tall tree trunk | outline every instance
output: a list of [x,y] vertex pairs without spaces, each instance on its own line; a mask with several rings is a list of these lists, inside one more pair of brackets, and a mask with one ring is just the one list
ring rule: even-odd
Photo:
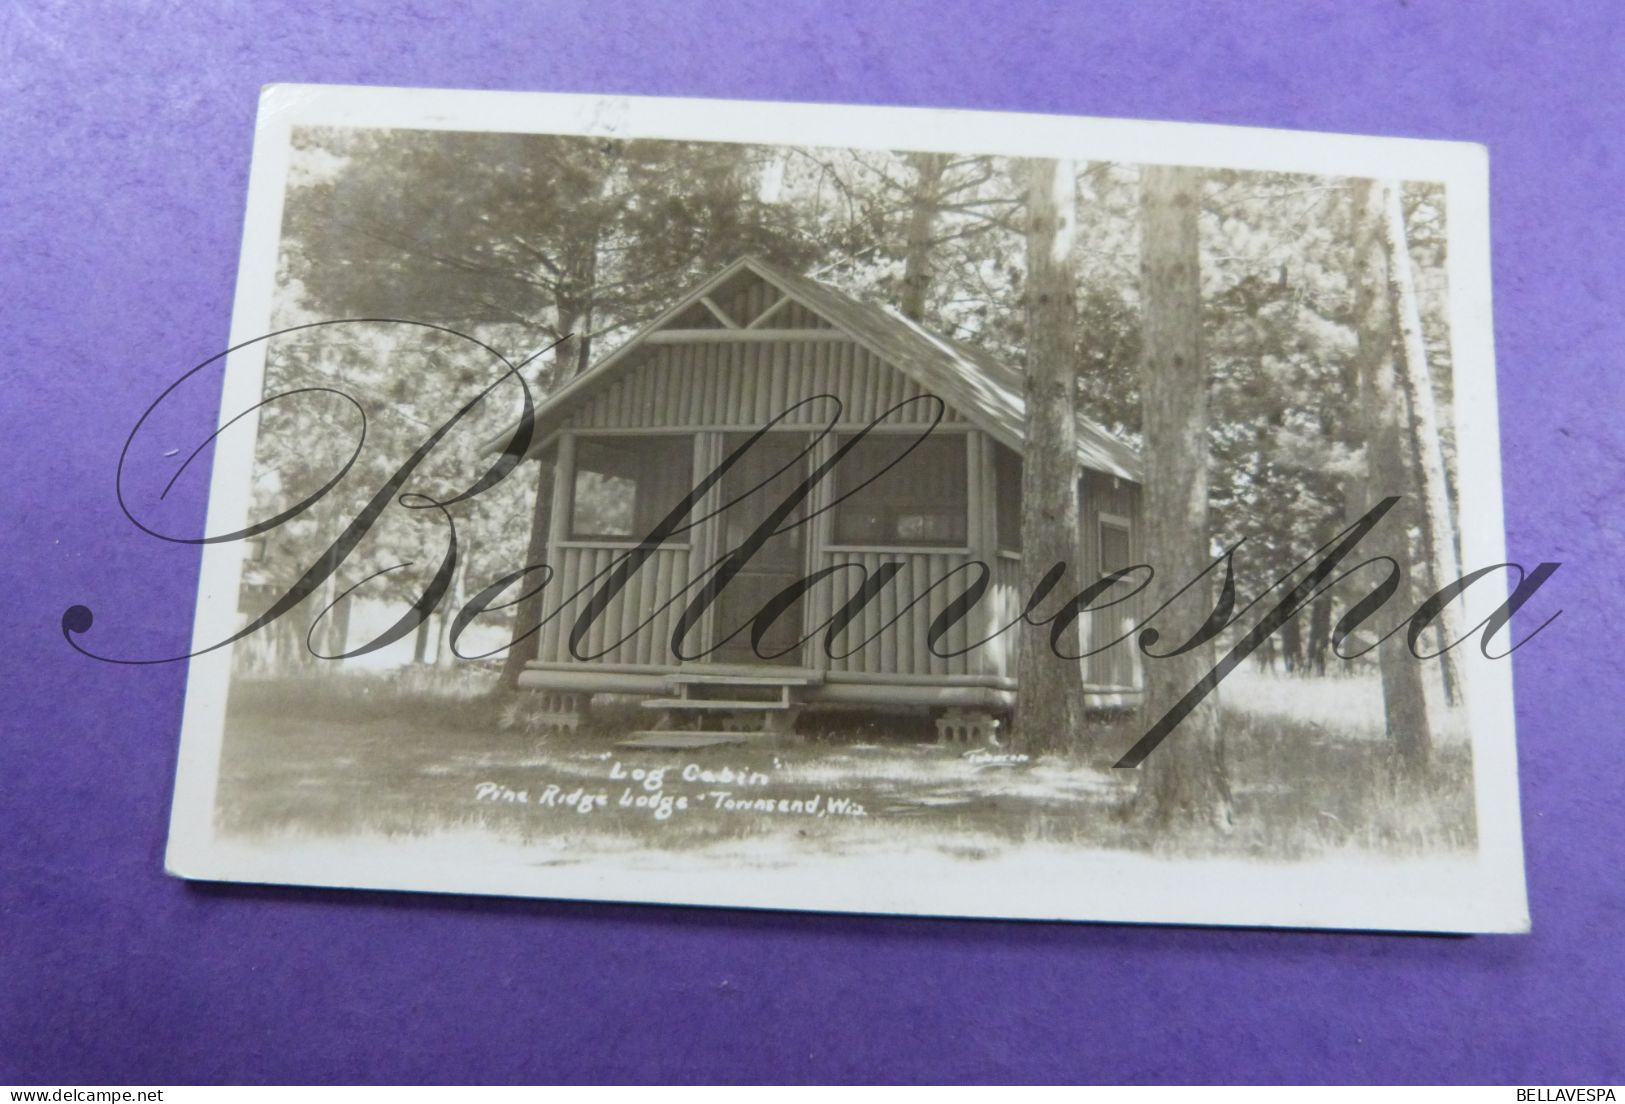
[[475,547],[477,527],[471,524],[462,540],[451,588],[445,604],[438,631],[435,665],[440,668],[450,668],[456,660],[451,641],[451,628],[457,612],[464,607],[468,599],[467,584]]
[[275,650],[276,668],[279,672],[306,673],[312,659],[306,647],[305,633],[308,626],[307,617],[295,616],[291,613],[272,624],[276,642]]
[[1306,673],[1321,677],[1326,674],[1327,660],[1333,616],[1333,601],[1329,594],[1312,603],[1310,610],[1310,619],[1306,655]]
[[[1141,222],[1141,278],[1143,350],[1141,376],[1146,538],[1151,564],[1172,589],[1200,576],[1209,563],[1207,406],[1208,384],[1202,337],[1198,228],[1202,175],[1190,168],[1150,166],[1142,171]],[[1157,822],[1205,823],[1228,829],[1233,816],[1217,703],[1211,694],[1186,717],[1161,748],[1142,763],[1142,800],[1149,800],[1148,815]],[[1146,665],[1146,706],[1149,719],[1162,716],[1213,669],[1214,657],[1211,644],[1168,658],[1148,658]],[[1158,617],[1160,649],[1167,650],[1189,641],[1211,611],[1207,587],[1199,584]]]
[[426,662],[428,655],[428,643],[434,636],[434,619],[431,615],[420,622],[414,634],[414,646],[413,663],[419,665]]
[[914,152],[906,158],[916,174],[910,198],[909,222],[905,252],[905,266],[898,312],[916,322],[923,320],[932,274],[933,239],[940,200],[939,191],[942,177],[948,163],[947,154]]
[[[1075,368],[1072,354],[1077,323],[1072,248],[1075,228],[1076,168],[1072,161],[1034,160],[1029,166],[1026,305],[1028,338],[1026,365],[1025,455],[1022,484],[1023,592],[1032,593],[1054,564],[1080,565],[1078,463],[1076,439]],[[1033,753],[1064,748],[1077,742],[1083,722],[1083,684],[1081,663],[1062,659],[1051,651],[1047,626],[1025,626],[1019,635],[1017,658],[1018,694],[1013,728],[1016,747]],[[1071,640],[1063,643],[1063,650],[1079,653],[1075,624]]]
[[[1354,185],[1355,258],[1355,311],[1362,414],[1366,435],[1367,499],[1374,502],[1391,495],[1403,496],[1389,518],[1390,555],[1399,563],[1401,579],[1390,608],[1412,610],[1416,605],[1408,534],[1414,518],[1412,477],[1406,463],[1409,423],[1406,398],[1396,365],[1388,294],[1388,255],[1384,240],[1384,204],[1379,184],[1361,180]],[[1402,632],[1379,645],[1378,652],[1388,743],[1402,771],[1414,778],[1427,769],[1431,742],[1420,664],[1410,655]]]
[[596,233],[584,237],[563,255],[565,270],[556,285],[554,296],[555,327],[560,340],[553,350],[551,360],[553,368],[549,391],[568,382],[588,367],[591,350],[590,330],[596,275],[598,243]]
[[[347,597],[334,608],[329,615],[331,623],[328,654],[337,656],[348,650],[350,624],[353,600]],[[330,661],[337,667],[342,667],[343,659]]]
[[[1422,494],[1424,547],[1431,589],[1435,591],[1462,577],[1436,406],[1404,220],[1400,183],[1392,181],[1383,183],[1385,241],[1388,258],[1388,293],[1403,355],[1401,377],[1408,398],[1412,447]],[[1447,702],[1460,702],[1461,675],[1455,651],[1444,651],[1439,658]],[[1442,610],[1436,624],[1442,648],[1462,635],[1460,605],[1452,602]]]
[[[560,338],[551,353],[552,370],[546,388],[550,392],[587,368],[591,353],[592,292],[596,276],[597,236],[569,254],[567,277],[560,282],[555,297],[555,312]],[[539,463],[524,566],[540,564],[546,560],[555,472],[552,462],[543,458]],[[512,690],[527,664],[536,658],[540,634],[534,632],[510,647],[505,655],[499,684]],[[539,621],[545,605],[543,594],[535,593],[516,606],[515,634],[527,631]],[[534,576],[522,585],[527,589],[535,588]]]
[[1289,674],[1301,675],[1303,671],[1302,640],[1302,630],[1300,620],[1295,617],[1286,621],[1281,627],[1279,634],[1284,671]]
[[1272,635],[1264,640],[1254,654],[1254,659],[1260,671],[1270,673],[1275,672],[1277,661],[1277,649],[1275,637]]
[[[328,658],[343,650],[338,611],[333,605],[340,592],[340,571],[342,562],[329,546],[321,561],[328,574],[319,587],[304,599],[301,631],[298,650],[301,662],[313,664],[316,674],[329,675],[337,671],[339,662]],[[343,525],[339,511],[341,505],[334,494],[329,493],[318,506],[316,512],[319,520],[316,532],[318,541],[332,541],[339,535]]]

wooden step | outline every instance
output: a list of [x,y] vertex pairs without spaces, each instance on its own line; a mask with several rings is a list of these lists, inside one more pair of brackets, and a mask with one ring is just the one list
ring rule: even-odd
[[747,700],[743,701],[696,698],[664,698],[646,700],[641,703],[644,708],[657,709],[686,710],[765,711],[781,711],[790,708],[790,704],[782,700]]
[[725,671],[677,671],[666,675],[666,681],[671,684],[756,686],[765,687],[802,686],[821,684],[824,679],[818,672],[799,670],[788,670],[781,674],[763,674],[758,667],[746,673],[729,673]]
[[645,731],[633,733],[629,738],[619,741],[616,746],[627,748],[674,750],[684,750],[718,746],[743,744],[762,737],[761,733],[690,731]]

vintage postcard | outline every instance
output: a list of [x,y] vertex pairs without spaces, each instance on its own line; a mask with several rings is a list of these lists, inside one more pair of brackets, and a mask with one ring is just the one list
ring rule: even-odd
[[[1013,114],[531,94],[276,85],[262,96],[230,350],[176,384],[221,389],[220,419],[175,450],[158,401],[132,437],[120,491],[139,524],[179,478],[213,480],[167,865],[183,878],[724,906],[960,916],[1452,931],[1527,931],[1508,652],[1527,638],[1548,568],[1504,563],[1485,150],[1468,144]],[[112,648],[72,610],[63,625],[81,649]]]

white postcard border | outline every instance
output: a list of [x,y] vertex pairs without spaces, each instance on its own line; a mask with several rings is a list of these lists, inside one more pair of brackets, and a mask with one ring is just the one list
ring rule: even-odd
[[[191,659],[165,869],[188,879],[833,911],[1263,926],[1514,932],[1529,930],[1522,851],[1510,661],[1486,661],[1471,643],[1460,648],[1467,690],[1480,844],[1474,859],[1330,859],[1271,865],[1111,854],[1069,857],[1075,878],[1033,865],[1044,856],[980,863],[977,878],[937,876],[915,856],[899,855],[879,868],[844,863],[749,874],[689,865],[678,871],[652,870],[601,855],[586,869],[547,868],[503,845],[442,840],[279,843],[274,849],[216,838],[213,812],[232,656],[228,646]],[[1446,186],[1462,550],[1469,567],[1505,562],[1491,307],[1487,153],[1482,145],[1191,124],[952,110],[658,98],[272,84],[261,95],[232,325],[233,346],[269,333],[291,127],[316,125],[551,133],[1039,156],[1435,181]],[[242,544],[204,545],[192,647],[207,647],[234,633]],[[250,433],[223,436],[215,454],[207,518],[210,533],[243,527],[254,448]],[[260,401],[265,349],[261,342],[229,356],[219,423]],[[1505,587],[1488,581],[1470,591],[1470,624],[1504,600]]]

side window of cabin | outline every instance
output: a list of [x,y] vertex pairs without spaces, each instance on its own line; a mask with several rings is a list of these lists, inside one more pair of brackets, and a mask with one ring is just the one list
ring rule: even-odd
[[1104,575],[1133,566],[1134,562],[1130,550],[1130,533],[1128,525],[1122,521],[1103,517],[1100,522],[1100,542],[1101,554],[1100,573]]
[[[1100,572],[1102,576],[1133,566],[1130,531],[1127,520],[1103,515],[1099,522]],[[1093,675],[1106,685],[1134,687],[1143,686],[1142,673],[1137,650],[1120,644],[1103,652],[1094,658]],[[1132,605],[1114,605],[1093,612],[1091,623],[1091,645],[1116,638],[1131,626],[1134,616]],[[1119,596],[1128,583],[1121,583],[1106,596],[1108,600]]]
[[640,540],[691,490],[692,439],[686,436],[649,435],[645,436],[583,437],[576,439],[569,534],[575,540]]
[[967,542],[968,520],[966,440],[962,434],[933,435],[922,440],[913,435],[869,433],[846,453],[836,467],[836,490],[841,499],[834,512],[834,544],[850,546],[962,546]]
[[999,551],[1019,553],[1022,548],[1021,533],[1022,487],[1022,458],[1016,451],[997,443],[994,447],[994,467],[996,498],[994,506],[997,547]]

